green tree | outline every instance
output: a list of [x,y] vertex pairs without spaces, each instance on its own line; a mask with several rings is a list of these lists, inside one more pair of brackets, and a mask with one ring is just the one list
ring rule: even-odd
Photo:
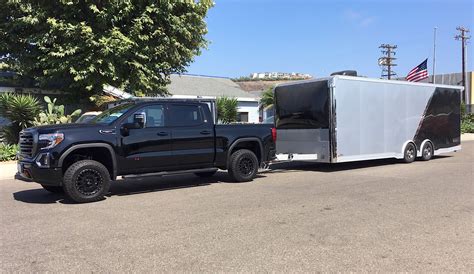
[[237,121],[237,117],[238,113],[237,109],[238,105],[238,102],[236,98],[220,97],[216,99],[217,113],[218,119],[221,123],[228,124]]
[[55,87],[63,90],[76,92],[84,96],[85,89],[92,92],[87,97],[101,92],[104,84],[112,85],[129,91],[148,94],[153,93],[161,94],[166,93],[164,86],[170,82],[169,74],[185,72],[186,68],[208,43],[203,36],[207,33],[207,26],[204,20],[209,9],[213,4],[213,0],[162,0],[158,1],[148,0],[105,1],[95,0],[58,0],[44,1],[22,0],[4,0],[1,5],[0,14],[0,70],[14,71],[25,76],[32,77],[43,86]]
[[260,100],[260,104],[263,109],[267,109],[273,107],[274,102],[274,98],[273,87],[271,87],[269,88],[263,92]]

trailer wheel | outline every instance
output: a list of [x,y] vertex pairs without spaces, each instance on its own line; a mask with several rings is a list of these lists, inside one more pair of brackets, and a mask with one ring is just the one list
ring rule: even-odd
[[237,182],[242,182],[251,181],[256,176],[258,169],[258,160],[256,156],[252,151],[245,149],[241,149],[231,154],[230,164],[228,170],[229,175]]
[[410,143],[407,144],[404,151],[404,162],[406,163],[410,163],[414,161],[416,157],[416,152],[417,154],[416,148],[414,144],[410,142]]
[[110,174],[105,166],[97,161],[89,160],[81,160],[71,165],[65,172],[63,180],[63,186],[65,194],[71,199],[76,202],[82,203],[87,202],[92,202],[102,200],[104,195],[108,192],[111,184]]
[[433,156],[433,150],[434,152],[433,145],[430,143],[432,142],[427,141],[423,146],[421,151],[422,153],[422,157],[420,158],[424,161],[427,161],[431,159]]

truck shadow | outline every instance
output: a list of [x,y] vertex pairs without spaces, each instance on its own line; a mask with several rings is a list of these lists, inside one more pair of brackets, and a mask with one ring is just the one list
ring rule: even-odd
[[[401,165],[406,164],[402,160],[396,159],[382,159],[378,160],[370,160],[353,162],[339,163],[334,164],[309,162],[300,161],[281,163],[272,165],[268,171],[263,173],[282,173],[296,171],[304,171],[331,172],[344,171],[346,170],[361,169],[380,166],[393,165]],[[434,157],[429,161],[436,161],[445,158],[449,158],[453,156],[440,155]],[[423,162],[417,159],[418,160],[414,162]]]
[[[207,178],[201,178],[189,174],[185,175],[163,176],[153,176],[130,179],[124,179],[113,182],[109,192],[105,197],[120,196],[125,196],[146,193],[175,190],[184,188],[199,187],[203,187],[218,183],[234,183],[225,171],[219,171],[214,176]],[[17,201],[28,203],[41,204],[61,203],[66,204],[74,204],[76,203],[66,198],[64,194],[59,194],[51,193],[41,188],[33,189],[20,191],[13,193],[13,198]],[[266,176],[259,175],[255,178],[257,179]]]

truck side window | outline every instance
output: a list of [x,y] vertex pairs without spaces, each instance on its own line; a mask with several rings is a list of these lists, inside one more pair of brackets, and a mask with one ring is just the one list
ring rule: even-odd
[[[154,127],[161,127],[165,126],[164,108],[163,105],[149,105],[151,106],[146,106],[140,109],[134,113],[138,113],[143,112],[146,114],[146,123],[145,127],[147,128]],[[132,115],[128,117],[126,122],[128,123],[132,123],[133,122],[133,113]]]
[[171,105],[170,112],[170,118],[172,126],[195,126],[199,125],[203,123],[202,115],[200,107],[195,105]]

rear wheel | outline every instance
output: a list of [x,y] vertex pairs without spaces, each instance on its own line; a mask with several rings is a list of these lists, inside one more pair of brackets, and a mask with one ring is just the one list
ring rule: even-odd
[[228,169],[229,174],[235,181],[240,182],[251,181],[256,176],[258,169],[258,160],[256,156],[252,151],[246,149],[242,149],[235,152],[231,155],[230,163]]
[[195,175],[199,177],[204,178],[212,177],[217,171],[216,169],[216,171],[202,172],[198,172],[194,173]]
[[408,143],[405,148],[404,153],[404,162],[406,163],[410,163],[414,161],[416,157],[416,148],[414,144],[412,143]]
[[422,150],[422,155],[421,159],[424,161],[426,161],[430,160],[433,156],[433,152],[434,150],[432,145],[431,142],[427,142],[423,145]]
[[42,188],[49,192],[54,193],[62,193],[64,192],[62,187],[60,186],[53,186],[45,185],[41,184]]
[[108,193],[111,182],[110,175],[106,167],[97,161],[89,160],[82,160],[73,164],[66,170],[63,181],[63,188],[66,195],[74,201],[80,203],[97,201],[103,199],[104,195]]

